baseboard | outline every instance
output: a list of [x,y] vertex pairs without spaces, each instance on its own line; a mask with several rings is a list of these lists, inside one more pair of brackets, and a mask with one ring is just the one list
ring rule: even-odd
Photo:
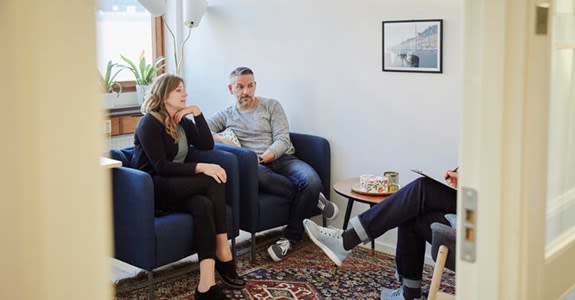
[[[395,244],[387,243],[376,240],[375,243],[375,248],[376,250],[390,255],[395,256],[396,250],[396,246]],[[431,256],[431,248],[429,244],[426,247],[426,252],[425,259],[424,263],[433,266],[435,264]],[[366,244],[361,244],[362,247],[368,248],[372,247],[370,243]]]

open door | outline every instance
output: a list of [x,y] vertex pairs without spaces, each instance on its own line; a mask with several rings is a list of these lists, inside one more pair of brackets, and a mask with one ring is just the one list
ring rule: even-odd
[[462,101],[462,130],[460,154],[460,190],[458,196],[457,299],[562,299],[575,285],[575,0],[520,1],[506,0],[465,0],[464,9],[465,24],[464,35],[464,89]]

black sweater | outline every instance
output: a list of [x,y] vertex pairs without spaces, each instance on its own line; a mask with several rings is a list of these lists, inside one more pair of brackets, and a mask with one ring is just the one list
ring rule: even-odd
[[[178,143],[167,133],[164,125],[148,112],[139,122],[136,128],[134,141],[135,149],[131,163],[132,167],[145,171],[153,175],[163,176],[167,177],[174,176],[189,176],[195,174],[196,162],[191,162],[187,156],[185,163],[175,163],[173,160],[178,150]],[[181,120],[180,124],[185,131],[188,143],[196,148],[200,150],[211,150],[214,146],[212,134],[202,113],[200,115],[194,118],[195,123],[185,117]]]

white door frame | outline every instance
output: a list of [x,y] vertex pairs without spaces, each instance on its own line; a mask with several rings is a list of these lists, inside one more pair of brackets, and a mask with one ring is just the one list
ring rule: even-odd
[[[548,5],[550,1],[488,0],[466,0],[464,4],[464,84],[462,104],[462,123],[460,157],[460,185],[476,189],[478,193],[476,240],[476,259],[473,263],[462,260],[462,237],[458,234],[457,283],[457,299],[558,299],[572,286],[575,276],[575,245],[564,244],[551,256],[545,257],[546,195],[547,153],[550,63],[550,41],[551,23],[547,35],[535,35],[535,6]],[[460,193],[458,199],[458,212],[460,233],[463,223],[462,198]]]

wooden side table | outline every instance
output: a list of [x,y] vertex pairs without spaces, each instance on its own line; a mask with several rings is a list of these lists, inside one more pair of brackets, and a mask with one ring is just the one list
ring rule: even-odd
[[[348,199],[344,220],[343,229],[347,229],[347,228],[354,202],[357,201],[371,205],[370,208],[375,205],[386,199],[389,195],[368,195],[360,193],[355,192],[352,190],[352,186],[359,183],[359,177],[354,177],[346,179],[337,181],[333,186],[334,191],[338,194]],[[375,244],[373,239],[371,242],[371,249],[372,255],[374,252]]]

